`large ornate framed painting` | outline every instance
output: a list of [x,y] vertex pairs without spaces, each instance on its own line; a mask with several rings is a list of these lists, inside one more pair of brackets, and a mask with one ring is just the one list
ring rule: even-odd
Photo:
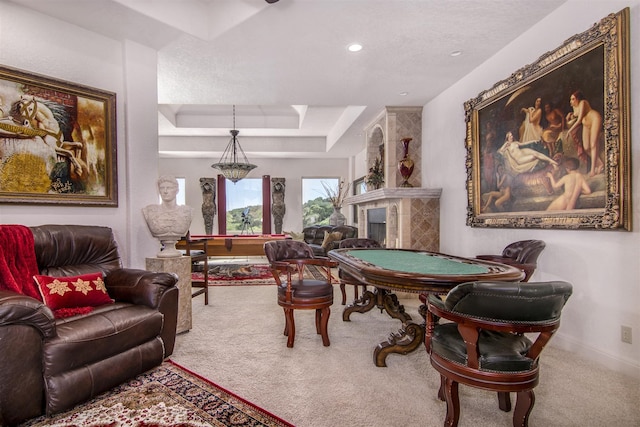
[[629,106],[629,10],[625,9],[618,13],[609,15],[583,33],[573,36],[558,48],[544,54],[533,63],[524,67],[465,103],[467,158],[466,162],[468,203],[467,225],[477,227],[590,229],[612,229],[631,230],[631,177]]
[[114,207],[118,205],[117,189],[116,94],[11,68],[0,66],[0,203],[78,205]]

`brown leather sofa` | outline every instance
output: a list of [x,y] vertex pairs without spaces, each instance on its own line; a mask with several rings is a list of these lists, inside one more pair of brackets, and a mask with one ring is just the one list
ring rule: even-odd
[[[315,225],[313,226],[305,227],[303,230],[303,239],[305,243],[309,244],[313,251],[315,256],[321,256],[326,257],[329,251],[338,248],[341,240],[348,238],[353,238],[358,237],[358,229],[355,227],[346,225],[338,226],[320,225],[322,226]],[[323,243],[325,236],[325,232],[331,233],[336,232],[340,232],[341,236],[339,240],[331,241],[323,248]]]
[[95,307],[91,313],[56,319],[49,307],[36,299],[6,290],[0,290],[0,425],[12,425],[43,414],[49,415],[66,410],[158,365],[173,352],[177,324],[178,292],[175,275],[123,268],[116,241],[110,228],[95,226],[61,225],[44,225],[31,228],[34,238],[36,258],[40,274],[58,277],[102,272],[108,294],[116,303]]

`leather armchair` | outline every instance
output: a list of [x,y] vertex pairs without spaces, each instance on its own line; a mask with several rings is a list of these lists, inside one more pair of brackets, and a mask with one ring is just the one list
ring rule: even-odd
[[[333,293],[331,268],[337,266],[338,262],[322,257],[316,258],[308,244],[299,241],[289,240],[277,240],[264,243],[265,254],[270,264],[271,271],[277,285],[278,293],[278,304],[284,309],[285,321],[284,335],[288,337],[286,347],[293,348],[295,338],[295,330],[294,309],[315,309],[316,330],[317,334],[321,335],[324,346],[329,346],[330,342],[328,334],[328,320],[330,316],[330,308],[333,303]],[[327,279],[306,278],[304,274],[307,266],[316,266],[324,275]],[[280,276],[281,272],[287,275],[284,284]]]
[[[572,284],[560,281],[532,283],[482,282],[472,282],[460,284],[451,290],[444,301],[432,294],[427,297],[427,324],[425,338],[425,346],[432,365],[441,374],[441,385],[437,396],[448,404],[444,426],[456,427],[460,414],[458,383],[486,390],[497,392],[499,408],[507,412],[511,410],[510,391],[518,394],[512,425],[526,426],[535,401],[534,388],[539,382],[539,355],[559,327],[561,312],[572,291]],[[439,318],[449,320],[439,324]],[[536,337],[533,343],[529,337]]]
[[477,255],[476,258],[491,261],[497,262],[513,266],[519,268],[525,272],[525,277],[522,281],[527,283],[537,267],[537,259],[546,246],[544,241],[538,240],[522,240],[510,244],[505,247],[501,255]]
[[[358,300],[359,296],[358,287],[362,285],[363,292],[367,290],[366,285],[360,282],[351,275],[340,268],[338,270],[338,274],[340,281],[340,286],[342,297],[342,305],[346,305],[346,294],[345,285],[354,285],[354,300]],[[373,239],[367,238],[347,238],[339,241],[339,248],[382,248],[379,242]]]
[[39,300],[10,291],[0,291],[0,425],[12,425],[43,414],[49,415],[66,410],[103,392],[159,364],[173,352],[177,321],[178,292],[176,275],[123,268],[112,230],[106,227],[67,225],[45,225],[31,228],[34,239],[37,264],[40,274],[59,277],[102,272],[108,294],[116,303],[95,307],[90,313],[63,318],[55,318],[52,311]]

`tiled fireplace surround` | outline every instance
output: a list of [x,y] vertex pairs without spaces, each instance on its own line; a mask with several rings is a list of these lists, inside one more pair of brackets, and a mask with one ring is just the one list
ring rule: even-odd
[[[372,166],[376,158],[382,154],[384,158],[385,184],[380,190],[369,189],[366,193],[349,197],[345,200],[346,204],[357,206],[359,236],[367,238],[367,210],[378,208],[386,208],[386,238],[384,243],[387,248],[400,248],[439,251],[439,235],[440,199],[441,189],[421,188],[422,116],[422,107],[387,107],[366,129],[367,141],[367,170]],[[399,187],[403,179],[398,171],[398,161],[402,158],[403,150],[400,140],[406,137],[413,138],[409,145],[409,155],[415,163],[414,171],[409,181],[413,187]]]

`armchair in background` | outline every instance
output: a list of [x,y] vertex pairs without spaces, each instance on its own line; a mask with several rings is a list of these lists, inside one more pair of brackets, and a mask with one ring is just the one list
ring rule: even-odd
[[[359,297],[358,287],[363,286],[363,293],[366,289],[366,286],[351,275],[339,268],[338,273],[340,281],[340,287],[342,295],[342,305],[346,305],[346,296],[345,285],[350,285],[354,286],[354,298],[356,301]],[[379,242],[373,239],[365,238],[347,238],[340,241],[338,246],[340,249],[345,248],[382,248]]]
[[[285,315],[285,322],[284,335],[288,337],[287,344],[290,348],[294,346],[295,332],[294,309],[316,309],[315,321],[317,334],[321,335],[324,346],[330,346],[330,341],[328,335],[328,322],[330,314],[330,308],[333,303],[333,287],[331,281],[331,268],[336,267],[338,263],[327,258],[316,258],[308,244],[299,241],[289,240],[277,240],[264,243],[265,254],[269,262],[273,276],[277,284],[277,294],[278,304],[283,308]],[[304,277],[305,267],[315,265],[323,272],[327,279],[323,280]],[[286,283],[282,282],[280,274],[286,273]]]
[[510,244],[505,247],[501,255],[477,255],[476,258],[484,260],[492,261],[513,266],[520,269],[525,272],[525,278],[521,281],[527,282],[533,274],[537,267],[537,259],[546,246],[544,241],[538,240],[522,240]]

